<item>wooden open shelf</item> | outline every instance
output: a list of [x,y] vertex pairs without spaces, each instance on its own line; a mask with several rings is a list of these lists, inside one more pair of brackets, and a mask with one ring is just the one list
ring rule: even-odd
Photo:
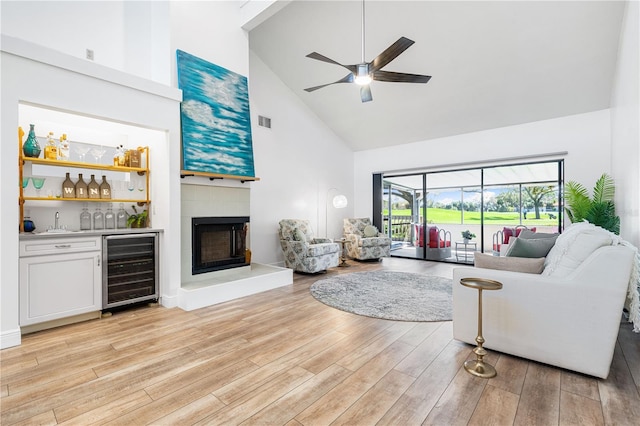
[[203,172],[192,171],[186,170],[181,170],[180,178],[192,176],[208,177],[209,180],[222,179],[226,179],[239,180],[243,183],[249,181],[259,181],[260,178],[248,176],[243,176],[222,174]]
[[[136,203],[141,206],[150,204],[149,191],[150,186],[149,167],[150,162],[149,151],[149,147],[140,147],[137,149],[146,155],[146,162],[145,167],[134,167],[116,166],[105,164],[92,163],[73,161],[63,161],[41,158],[27,157],[23,155],[21,137],[18,138],[19,148],[19,156],[18,160],[19,172],[18,180],[19,192],[19,221],[20,232],[24,232],[24,205],[26,201],[33,201],[96,202],[127,203]],[[146,199],[138,199],[116,198],[107,199],[101,198],[64,198],[33,196],[25,196],[22,184],[24,173],[23,168],[26,163],[71,168],[87,169],[129,173],[134,172],[141,176],[145,176],[145,189]]]
[[30,162],[34,164],[46,165],[60,167],[66,167],[90,169],[121,172],[136,172],[144,174],[147,170],[146,168],[114,166],[110,165],[94,163],[55,160],[40,158],[24,157],[23,155],[22,160],[25,162]]

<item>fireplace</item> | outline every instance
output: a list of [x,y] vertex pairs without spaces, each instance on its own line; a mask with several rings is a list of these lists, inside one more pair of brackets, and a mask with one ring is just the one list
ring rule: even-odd
[[250,265],[245,261],[246,239],[246,233],[249,223],[249,217],[193,217],[192,222],[192,275]]

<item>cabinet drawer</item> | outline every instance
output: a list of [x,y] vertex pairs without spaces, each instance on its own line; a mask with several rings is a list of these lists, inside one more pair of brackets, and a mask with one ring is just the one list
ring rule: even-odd
[[63,238],[22,241],[20,243],[20,257],[54,254],[72,253],[77,252],[97,251],[101,250],[101,241],[100,237],[79,237],[75,238]]

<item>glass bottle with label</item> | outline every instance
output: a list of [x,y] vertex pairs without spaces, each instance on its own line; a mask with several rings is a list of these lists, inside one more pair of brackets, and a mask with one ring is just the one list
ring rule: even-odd
[[68,161],[70,158],[70,145],[66,134],[62,134],[60,137],[59,141],[60,141],[58,148],[58,159],[62,161]]
[[104,215],[101,210],[99,206],[98,206],[93,214],[93,229],[98,230],[103,230],[105,226]]
[[92,173],[90,181],[87,185],[88,191],[88,198],[93,199],[99,199],[100,197],[100,187],[98,183],[96,182],[94,173],[93,175]]
[[105,175],[103,175],[101,184],[99,185],[100,193],[100,198],[105,199],[111,199],[111,189],[110,185],[107,181]]
[[79,177],[79,178],[75,185],[75,188],[76,198],[88,198],[88,188],[86,183],[83,179],[83,176],[80,172]]
[[88,210],[88,206],[86,202],[83,207],[83,209],[80,215],[80,230],[91,230],[91,227],[92,217]]
[[115,225],[116,217],[115,213],[113,212],[111,203],[107,206],[107,210],[104,215],[105,229],[115,229]]
[[127,227],[127,223],[128,215],[124,207],[123,203],[120,203],[119,208],[119,209],[116,216],[117,228],[120,229],[126,229]]
[[47,143],[45,147],[44,157],[45,159],[56,160],[58,159],[58,148],[54,138],[53,137],[53,132],[49,132],[47,139]]
[[63,198],[75,198],[76,196],[76,191],[75,186],[74,184],[70,178],[70,173],[68,172],[67,171],[65,180],[63,181],[62,188],[62,194]]

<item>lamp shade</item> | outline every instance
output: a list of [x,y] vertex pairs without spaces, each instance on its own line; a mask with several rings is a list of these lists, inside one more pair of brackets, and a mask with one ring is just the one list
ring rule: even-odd
[[348,204],[348,201],[345,195],[337,195],[333,198],[332,203],[334,207],[339,209],[342,208],[346,208]]

